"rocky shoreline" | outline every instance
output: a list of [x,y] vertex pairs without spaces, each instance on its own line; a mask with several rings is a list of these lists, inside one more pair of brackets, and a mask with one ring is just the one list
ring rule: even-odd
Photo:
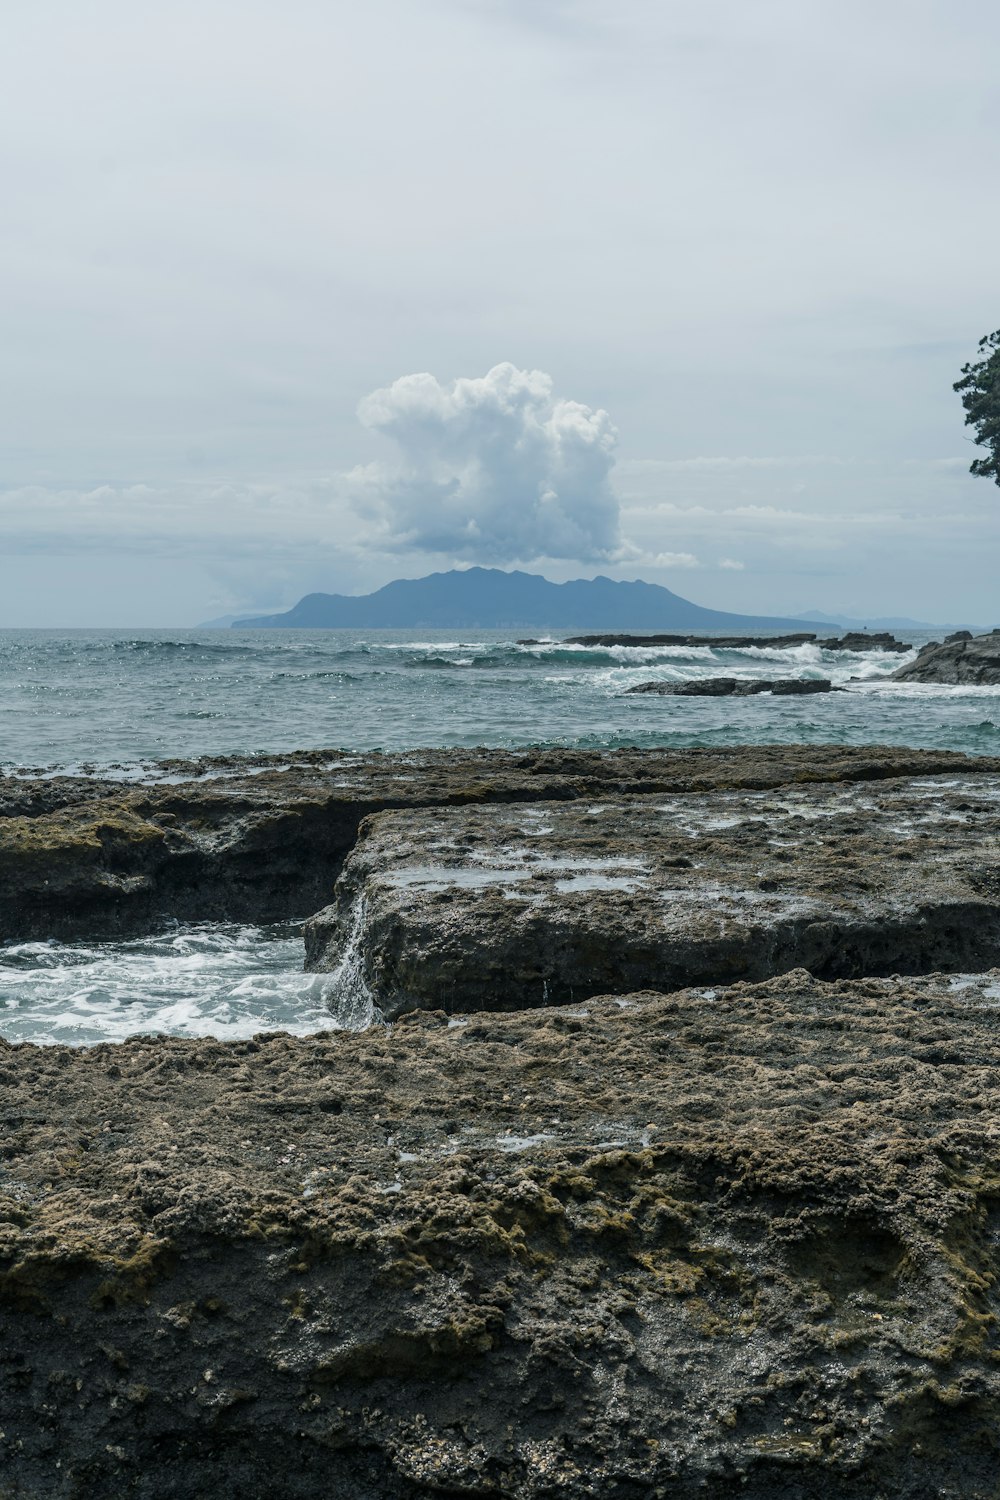
[[430,1500],[437,1495],[523,1500],[643,1500],[697,1497],[986,1500],[995,1495],[1000,1399],[996,1244],[1000,1233],[1000,762],[929,751],[770,746],[671,752],[425,752],[394,756],[309,755],[163,765],[144,784],[43,777],[0,781],[0,914],[5,938],[141,932],[162,921],[307,916],[311,965],[352,964],[392,1025],[227,1043],[151,1037],[86,1049],[0,1044],[0,1434],[0,1495],[16,1500],[337,1495],[345,1500]]
[[332,971],[351,949],[358,977],[387,1017],[417,1008],[448,1011],[521,1010],[553,1003],[573,1003],[600,993],[761,980],[801,966],[824,978],[985,968],[1000,963],[1000,808],[994,778],[951,776],[785,787],[779,792],[725,792],[542,805],[390,812],[368,819],[337,883],[334,903],[306,925],[307,967]]

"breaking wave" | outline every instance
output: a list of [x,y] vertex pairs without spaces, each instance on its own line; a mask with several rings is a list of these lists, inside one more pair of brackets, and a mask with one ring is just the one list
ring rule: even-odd
[[[543,744],[668,746],[753,742],[889,743],[993,751],[992,706],[1000,690],[888,683],[906,653],[829,651],[813,641],[785,647],[571,645],[554,639],[518,640],[519,631],[417,631],[0,632],[0,708],[3,712],[0,762],[7,770],[80,767],[87,774],[147,777],[156,761],[311,750],[390,751],[431,746],[526,746]],[[628,695],[627,689],[651,678],[674,682],[721,675],[760,677],[824,677],[848,691],[803,702],[762,697],[737,701]]]

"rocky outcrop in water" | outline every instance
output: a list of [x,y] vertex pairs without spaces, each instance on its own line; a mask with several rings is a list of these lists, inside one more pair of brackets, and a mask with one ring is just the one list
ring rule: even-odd
[[391,1029],[227,1044],[152,1038],[89,1050],[0,1046],[5,1136],[0,1189],[0,1415],[4,1493],[21,1500],[189,1500],[193,1496],[263,1500],[426,1500],[443,1495],[515,1500],[872,1499],[993,1500],[1000,1424],[997,1273],[1000,1083],[1000,973],[962,987],[944,978],[823,984],[799,972],[761,986],[591,1000],[582,1008],[467,1019],[421,1014]]
[[[820,638],[813,632],[768,636],[723,636],[610,634],[572,637],[562,643],[568,645],[646,647],[670,646],[707,647],[719,649],[764,648],[785,649],[811,643],[828,650],[857,652],[878,651],[904,653],[912,649],[910,645],[896,639],[890,632],[849,632],[839,638]],[[517,642],[522,645],[536,645],[542,642],[530,639]]]
[[1000,629],[976,638],[968,631],[961,631],[947,637],[943,643],[932,642],[922,647],[915,660],[896,670],[892,675],[892,680],[931,683],[991,686],[1000,684]]
[[780,795],[744,792],[524,808],[478,808],[390,813],[368,820],[338,882],[335,901],[306,925],[307,966],[319,970],[336,968],[348,949],[368,988],[388,1017],[411,1009],[504,1010],[578,1001],[599,992],[758,980],[800,965],[825,978],[1000,965],[1000,812],[995,783],[972,777],[827,787],[787,787]]
[[577,800],[596,797],[643,796],[731,787],[769,787],[800,780],[837,782],[968,768],[973,774],[996,768],[1000,763],[953,754],[888,748],[770,747],[677,751],[427,751],[393,755],[306,752],[285,757],[170,763],[152,769],[149,784],[52,777],[0,777],[0,940],[139,933],[173,920],[275,921],[307,916],[330,901],[337,874],[365,816],[386,809]]
[[778,696],[809,695],[845,690],[834,689],[829,679],[757,679],[718,677],[674,682],[657,679],[641,683],[626,689],[626,695],[641,694],[690,697],[754,696],[766,693]]

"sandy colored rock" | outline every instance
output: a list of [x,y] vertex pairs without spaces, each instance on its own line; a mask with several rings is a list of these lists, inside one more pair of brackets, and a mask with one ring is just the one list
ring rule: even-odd
[[798,972],[761,986],[592,1000],[585,1007],[449,1021],[442,1014],[414,1016],[390,1029],[224,1044],[153,1038],[87,1050],[0,1045],[4,1148],[0,1188],[0,1416],[3,1493],[25,1500],[187,1500],[191,1498],[426,1500],[439,1495],[578,1500],[696,1497],[993,1500],[1000,1406],[996,1245],[1000,1229],[1000,977],[819,983]]

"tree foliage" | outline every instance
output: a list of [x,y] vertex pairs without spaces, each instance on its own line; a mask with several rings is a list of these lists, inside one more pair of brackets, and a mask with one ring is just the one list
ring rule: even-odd
[[953,389],[960,394],[966,414],[964,421],[975,429],[975,442],[988,450],[988,456],[974,460],[969,470],[974,474],[990,477],[1000,486],[1000,329],[979,340],[978,349],[981,358],[962,366],[962,378],[955,383]]

